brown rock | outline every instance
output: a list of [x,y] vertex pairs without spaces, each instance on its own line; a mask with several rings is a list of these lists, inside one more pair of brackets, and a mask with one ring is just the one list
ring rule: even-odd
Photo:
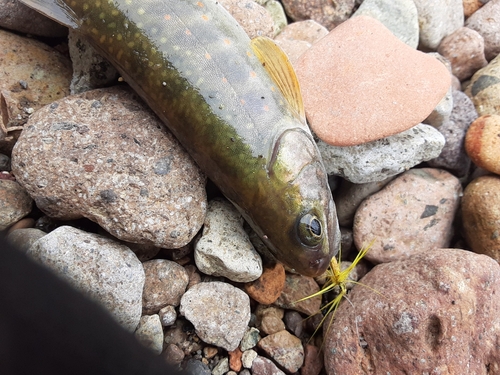
[[358,249],[374,241],[370,250],[364,258],[374,263],[388,262],[408,257],[413,254],[432,248],[448,247],[452,232],[452,223],[459,204],[459,198],[462,192],[461,184],[455,176],[443,170],[427,168],[412,169],[402,174],[377,193],[369,197],[361,204],[356,213],[353,227],[355,244]]
[[284,330],[262,338],[259,342],[257,346],[287,371],[294,374],[302,365],[304,360],[304,351],[301,340],[291,334],[288,331]]
[[488,64],[484,54],[484,38],[476,31],[466,27],[462,27],[444,38],[439,45],[437,52],[449,60],[452,67],[452,73],[461,81],[471,77],[477,70],[482,68]]
[[163,356],[166,362],[171,365],[176,365],[181,363],[185,356],[185,355],[182,349],[180,349],[177,345],[173,344],[168,344],[164,352],[163,351]]
[[301,369],[301,375],[319,375],[319,374],[323,368],[323,358],[320,351],[318,347],[313,345],[307,344],[304,348],[304,363]]
[[337,311],[333,322],[325,338],[325,366],[328,374],[479,374],[498,373],[500,362],[500,353],[497,346],[500,339],[500,299],[496,298],[500,291],[500,267],[495,261],[488,257],[457,249],[438,249],[415,255],[407,259],[379,265],[366,275],[361,282],[371,288],[356,285],[349,296],[350,303],[343,303]]
[[500,115],[486,115],[478,118],[471,124],[467,132],[465,140],[465,148],[467,153],[471,159],[476,165],[493,173],[500,174]]
[[272,361],[262,356],[258,356],[253,360],[251,369],[252,371],[252,375],[285,375],[285,373],[278,368]]
[[469,17],[488,1],[489,0],[463,0],[464,14],[465,18]]
[[275,34],[274,22],[269,12],[262,6],[251,0],[219,0],[223,7],[235,18],[251,39],[258,36],[266,36],[270,38],[273,38]]
[[32,205],[32,200],[26,191],[18,182],[9,180],[0,179],[0,231],[4,230],[10,226],[16,223],[25,216],[30,213]]
[[239,372],[242,368],[242,351],[238,348],[235,349],[235,350],[228,352],[229,356],[229,368],[234,371]]
[[283,266],[280,262],[264,268],[262,275],[255,281],[245,284],[245,290],[250,297],[262,304],[272,304],[277,300],[283,290],[285,283],[285,271]]
[[32,228],[35,226],[35,220],[32,218],[23,218],[10,227],[9,228],[8,233],[10,233],[15,230],[19,229]]
[[384,26],[378,21],[370,17],[360,16],[352,18],[336,28],[306,51],[301,57],[296,67],[302,90],[306,113],[312,129],[323,141],[332,145],[345,146],[361,144],[399,133],[412,127],[424,120],[444,96],[451,84],[451,77],[445,66],[434,58],[411,48],[399,40]]
[[144,271],[146,276],[143,295],[143,314],[154,314],[167,305],[178,306],[181,298],[188,284],[189,280],[187,271],[181,266],[174,262],[162,259],[155,259],[143,263]]
[[480,177],[474,180],[466,187],[462,200],[462,217],[465,236],[468,243],[474,252],[487,255],[500,262],[500,177],[491,175]]
[[321,303],[321,297],[318,296],[299,302],[300,299],[311,295],[319,291],[319,287],[313,278],[295,274],[286,274],[286,280],[284,290],[274,304],[284,309],[289,309],[301,312],[310,315],[316,314],[319,310]]
[[465,26],[478,32],[484,39],[485,46],[484,51],[486,59],[489,61],[496,57],[500,52],[500,0],[491,0],[479,9],[466,20]]
[[330,30],[348,19],[352,14],[355,4],[355,0],[337,0],[333,2],[329,0],[283,0],[282,2],[287,15],[295,21],[299,21],[312,19]]

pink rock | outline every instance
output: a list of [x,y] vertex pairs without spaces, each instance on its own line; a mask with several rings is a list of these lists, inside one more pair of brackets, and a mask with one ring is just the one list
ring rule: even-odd
[[302,91],[307,116],[313,131],[325,142],[337,146],[347,146],[365,143],[395,134],[411,128],[425,119],[444,96],[451,84],[451,77],[445,66],[434,58],[413,49],[398,39],[380,22],[370,17],[361,16],[352,18],[340,25],[306,51],[299,60],[296,68]]
[[491,0],[469,17],[465,23],[465,26],[478,32],[484,39],[485,48],[484,51],[486,59],[489,61],[496,57],[500,52],[500,0]]

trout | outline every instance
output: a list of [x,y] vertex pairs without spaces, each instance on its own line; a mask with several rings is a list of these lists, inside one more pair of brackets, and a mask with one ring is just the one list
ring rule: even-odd
[[292,67],[285,54],[269,39],[261,37],[251,40],[230,14],[216,0],[20,0],[25,4],[80,33],[117,68],[124,79],[143,99],[173,133],[207,175],[234,205],[267,246],[274,257],[295,272],[308,276],[317,276],[323,273],[338,250],[340,237],[335,208],[322,160],[306,121],[298,82]]

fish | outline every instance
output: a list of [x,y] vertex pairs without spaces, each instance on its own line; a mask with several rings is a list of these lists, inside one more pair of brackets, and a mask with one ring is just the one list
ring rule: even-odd
[[270,38],[258,37],[251,40],[234,18],[216,0],[20,0],[26,5],[83,35],[106,58],[115,66],[124,79],[168,127],[200,167],[234,205],[264,243],[274,258],[292,271],[311,277],[319,276],[325,271],[340,245],[340,235],[335,206],[320,153],[307,124],[298,81],[292,66],[284,53]]

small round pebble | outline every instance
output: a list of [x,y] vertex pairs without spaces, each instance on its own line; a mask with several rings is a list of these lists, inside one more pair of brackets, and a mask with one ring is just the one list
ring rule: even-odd
[[486,115],[478,118],[471,124],[467,132],[465,140],[465,148],[473,163],[482,168],[496,174],[500,174],[500,115]]
[[174,324],[177,318],[177,313],[174,306],[170,305],[168,305],[160,309],[158,314],[160,318],[161,324],[165,327]]
[[242,364],[244,368],[250,369],[254,360],[257,356],[257,352],[254,350],[250,349],[245,351],[242,353]]
[[355,0],[336,0],[334,3],[330,0],[283,0],[282,2],[288,16],[295,21],[307,20],[311,19],[322,25],[329,30],[334,28],[349,18],[354,10]]

